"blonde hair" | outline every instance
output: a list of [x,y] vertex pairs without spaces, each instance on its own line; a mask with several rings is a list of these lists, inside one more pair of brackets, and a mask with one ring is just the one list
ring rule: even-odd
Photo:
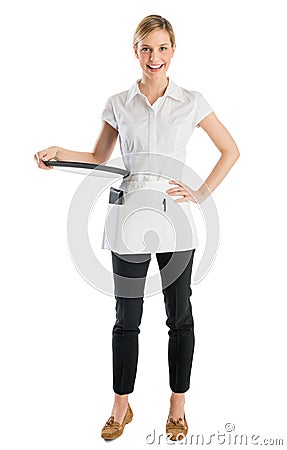
[[175,42],[175,35],[172,26],[168,20],[158,15],[150,15],[143,18],[138,25],[134,34],[133,41],[133,45],[136,47],[139,42],[152,32],[156,30],[162,29],[167,31],[169,35],[172,47],[174,46]]

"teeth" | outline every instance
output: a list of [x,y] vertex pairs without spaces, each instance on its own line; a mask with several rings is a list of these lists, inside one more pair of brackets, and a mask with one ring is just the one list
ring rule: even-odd
[[149,67],[153,69],[157,69],[161,67],[163,65],[161,64],[156,66],[149,65]]

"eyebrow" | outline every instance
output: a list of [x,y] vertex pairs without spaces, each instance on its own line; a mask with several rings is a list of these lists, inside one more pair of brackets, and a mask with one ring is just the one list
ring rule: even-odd
[[[151,47],[147,44],[144,44],[143,42],[142,46],[147,47]],[[159,46],[170,45],[167,43],[162,43],[164,44],[160,44]]]

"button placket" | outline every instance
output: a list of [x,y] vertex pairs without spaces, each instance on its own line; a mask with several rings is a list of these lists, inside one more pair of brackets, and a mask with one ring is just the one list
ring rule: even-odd
[[[156,116],[156,112],[149,104],[148,107],[148,152],[151,153],[156,153],[157,149],[157,135]],[[167,202],[165,197],[163,197],[161,204],[164,212],[166,212],[166,206]],[[149,171],[151,174],[151,169],[150,164],[149,165]],[[150,157],[149,159],[149,164],[150,163]]]
[[[155,118],[155,114],[150,105],[148,108],[148,153],[153,153],[156,141],[156,129]],[[149,173],[151,169],[150,164],[150,159],[148,155],[149,169]]]

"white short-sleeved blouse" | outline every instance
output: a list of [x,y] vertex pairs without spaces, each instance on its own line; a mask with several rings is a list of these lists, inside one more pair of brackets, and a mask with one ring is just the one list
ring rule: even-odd
[[[155,174],[154,158],[158,155],[167,155],[184,163],[186,158],[186,147],[194,129],[202,119],[213,111],[202,94],[197,91],[190,91],[178,86],[169,77],[169,83],[164,94],[152,106],[145,95],[140,92],[138,79],[129,90],[109,97],[102,114],[102,119],[108,123],[118,131],[121,151],[124,164],[130,175],[123,179],[119,188],[124,191],[123,204],[109,204],[105,224],[101,249],[109,249],[121,254],[130,253],[155,253],[187,250],[198,247],[198,239],[189,201],[176,203],[174,201],[177,197],[168,195],[165,191],[174,186],[169,183],[160,160]],[[149,160],[152,161],[152,173],[142,169],[149,166]]]

